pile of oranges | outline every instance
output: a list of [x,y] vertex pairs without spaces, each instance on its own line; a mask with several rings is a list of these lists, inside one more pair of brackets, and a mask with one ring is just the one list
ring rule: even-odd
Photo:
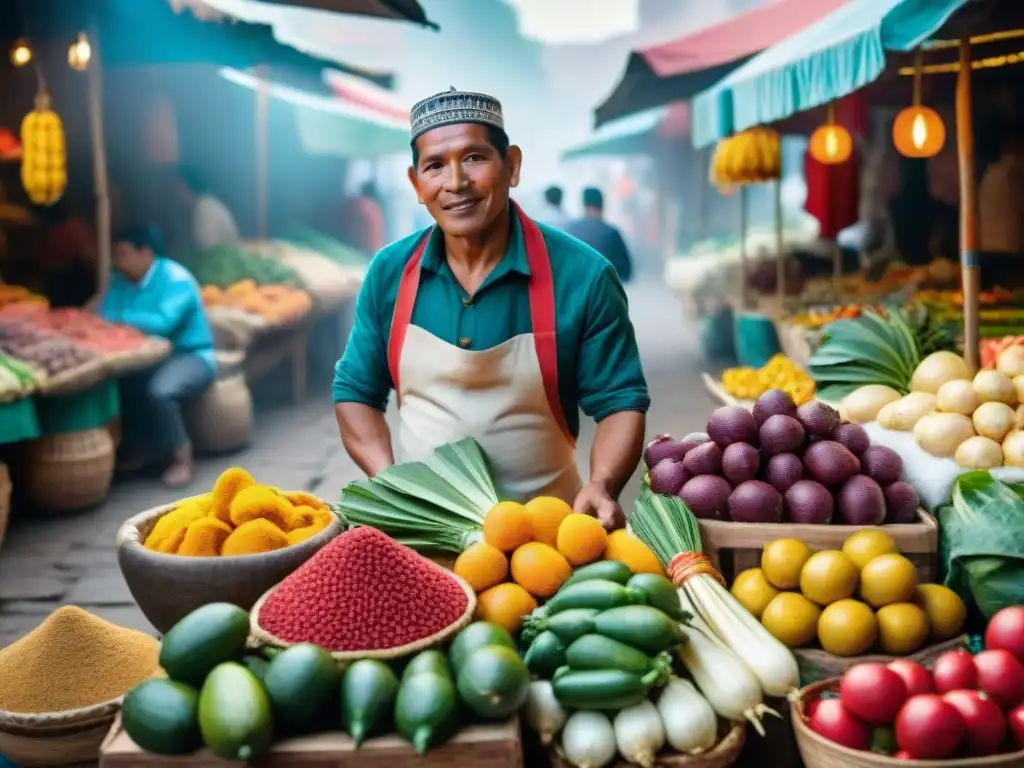
[[473,588],[478,595],[476,619],[497,623],[514,635],[520,630],[523,618],[537,608],[538,602],[550,597],[570,578],[574,569],[602,559],[621,561],[635,573],[663,573],[663,569],[655,556],[641,540],[624,530],[607,533],[599,521],[588,515],[573,513],[568,504],[555,497],[538,497],[525,504],[502,502],[494,506],[485,517],[482,530],[483,540],[470,545],[456,560],[453,570]]

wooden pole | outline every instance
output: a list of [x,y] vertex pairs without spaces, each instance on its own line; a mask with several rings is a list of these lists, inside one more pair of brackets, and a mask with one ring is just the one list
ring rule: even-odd
[[104,129],[102,86],[102,67],[100,43],[97,27],[91,29],[91,58],[87,70],[88,94],[88,103],[93,151],[94,190],[96,199],[97,269],[97,293],[93,300],[93,304],[101,300],[107,289],[111,264],[111,221],[108,168]]
[[781,317],[784,313],[786,298],[786,286],[785,282],[786,272],[786,265],[783,238],[783,219],[781,185],[781,176],[774,184],[775,233],[777,258],[777,317]]
[[748,189],[746,184],[739,187],[739,212],[740,216],[739,227],[739,253],[740,307],[742,311],[746,311],[750,308],[749,303],[747,264],[747,248],[748,208]]
[[259,84],[255,114],[254,134],[255,138],[255,158],[257,206],[257,230],[259,239],[266,239],[268,230],[269,147],[269,67],[262,65],[257,68]]
[[843,268],[843,253],[837,239],[832,242],[833,252],[833,272],[832,276],[833,290],[836,299],[839,300],[842,294],[841,283]]
[[980,368],[979,343],[979,313],[980,269],[978,257],[978,218],[977,211],[974,144],[972,113],[972,86],[971,49],[969,39],[963,39],[960,44],[956,94],[956,116],[957,144],[960,184],[960,256],[962,276],[962,290],[964,298],[964,358],[973,372]]

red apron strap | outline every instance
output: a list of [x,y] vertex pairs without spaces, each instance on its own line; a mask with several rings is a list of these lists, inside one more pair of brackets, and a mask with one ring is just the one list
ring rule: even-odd
[[568,427],[559,393],[556,323],[556,314],[553,278],[549,255],[541,231],[534,221],[525,215],[519,205],[512,200],[511,204],[519,220],[523,233],[527,259],[531,273],[529,284],[529,299],[533,334],[545,391],[551,412],[570,444],[575,448],[575,439]]
[[410,323],[419,286],[422,256],[431,233],[432,228],[420,241],[406,265],[401,278],[393,314],[387,349],[388,364],[396,395],[400,401],[401,396],[399,372],[399,366],[408,327]]

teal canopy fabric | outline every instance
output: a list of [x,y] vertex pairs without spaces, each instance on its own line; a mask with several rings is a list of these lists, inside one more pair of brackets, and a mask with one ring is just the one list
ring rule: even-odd
[[693,145],[700,149],[724,137],[759,124],[769,124],[816,106],[822,105],[853,92],[878,78],[886,67],[886,51],[910,51],[931,37],[966,0],[852,0],[826,17],[759,54],[708,90],[696,95],[693,104]]
[[655,133],[669,112],[669,107],[659,107],[607,123],[596,130],[585,143],[565,151],[562,155],[563,161],[585,157],[639,154],[647,148],[647,142]]

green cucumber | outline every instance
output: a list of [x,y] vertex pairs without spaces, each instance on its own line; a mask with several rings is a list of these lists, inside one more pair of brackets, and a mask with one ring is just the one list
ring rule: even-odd
[[569,709],[615,711],[633,706],[646,699],[649,691],[657,677],[656,673],[649,673],[647,677],[643,677],[619,670],[607,669],[605,670],[569,671],[556,673],[552,683],[554,695],[562,706]]
[[269,697],[255,676],[243,666],[234,662],[226,662],[215,667],[207,677],[199,696],[198,719],[203,741],[215,756],[249,763],[269,746],[273,738],[273,722]]
[[304,728],[316,722],[337,699],[341,678],[340,668],[329,652],[315,645],[304,643],[292,646],[277,655],[269,664],[263,682],[276,720],[291,727]]
[[341,696],[343,725],[358,748],[369,734],[382,730],[391,716],[399,687],[398,679],[390,667],[378,660],[364,659],[355,662],[347,670],[342,681]]
[[619,641],[598,634],[588,634],[574,641],[565,652],[566,664],[575,671],[615,669],[639,676],[643,676],[653,668],[653,661],[647,654]]
[[472,653],[464,663],[458,673],[457,687],[460,699],[476,715],[486,720],[505,720],[514,714],[525,703],[530,683],[529,671],[516,651],[502,646],[487,646]]
[[167,632],[162,641],[159,659],[159,664],[171,679],[186,683],[195,687],[201,687],[210,671],[222,663],[241,659],[244,653],[250,626],[248,613],[237,606],[226,603],[212,603],[201,607],[186,616]]
[[633,572],[623,563],[612,560],[605,560],[596,562],[578,569],[573,574],[562,586],[562,589],[580,582],[597,579],[610,581],[626,585]]
[[540,633],[525,652],[524,659],[530,672],[543,679],[549,679],[558,668],[566,664],[566,643],[556,634],[550,630]]
[[122,725],[135,744],[143,750],[156,754],[174,756],[190,754],[202,746],[202,739],[197,720],[199,693],[193,687],[167,679],[150,679],[139,684],[125,695],[121,712]]
[[449,653],[452,666],[457,673],[467,658],[476,650],[483,647],[493,645],[501,645],[515,650],[516,646],[510,634],[502,627],[492,623],[480,621],[473,623],[458,633],[451,646]]
[[552,616],[565,610],[571,609],[588,608],[604,610],[625,606],[640,601],[641,596],[618,583],[604,579],[595,579],[581,582],[559,590],[551,600],[546,603],[541,610],[545,616]]
[[449,678],[453,678],[451,666],[446,656],[442,651],[435,649],[429,649],[415,655],[408,663],[403,672],[402,679],[426,671],[441,674]]
[[644,596],[644,604],[648,605],[662,611],[675,620],[682,621],[687,617],[687,613],[683,610],[677,589],[673,583],[665,577],[657,574],[647,573],[641,573],[631,577],[626,584],[627,588],[633,589],[640,593]]
[[413,675],[402,681],[395,703],[395,721],[398,732],[412,744],[417,754],[423,755],[428,748],[444,741],[453,734],[457,723],[456,715],[457,697],[455,686],[449,678],[435,673],[424,672]]
[[551,616],[545,615],[542,607],[525,618],[521,639],[527,643],[531,643],[543,632],[550,631],[557,635],[566,643],[570,643],[584,634],[594,633],[594,619],[600,611],[593,608],[569,609]]
[[247,655],[241,659],[240,663],[245,667],[262,683],[264,682],[267,670],[269,668],[270,662],[262,657]]
[[632,605],[604,611],[594,618],[595,633],[630,645],[648,653],[657,653],[669,650],[681,644],[685,639],[678,622],[660,610],[646,605]]

